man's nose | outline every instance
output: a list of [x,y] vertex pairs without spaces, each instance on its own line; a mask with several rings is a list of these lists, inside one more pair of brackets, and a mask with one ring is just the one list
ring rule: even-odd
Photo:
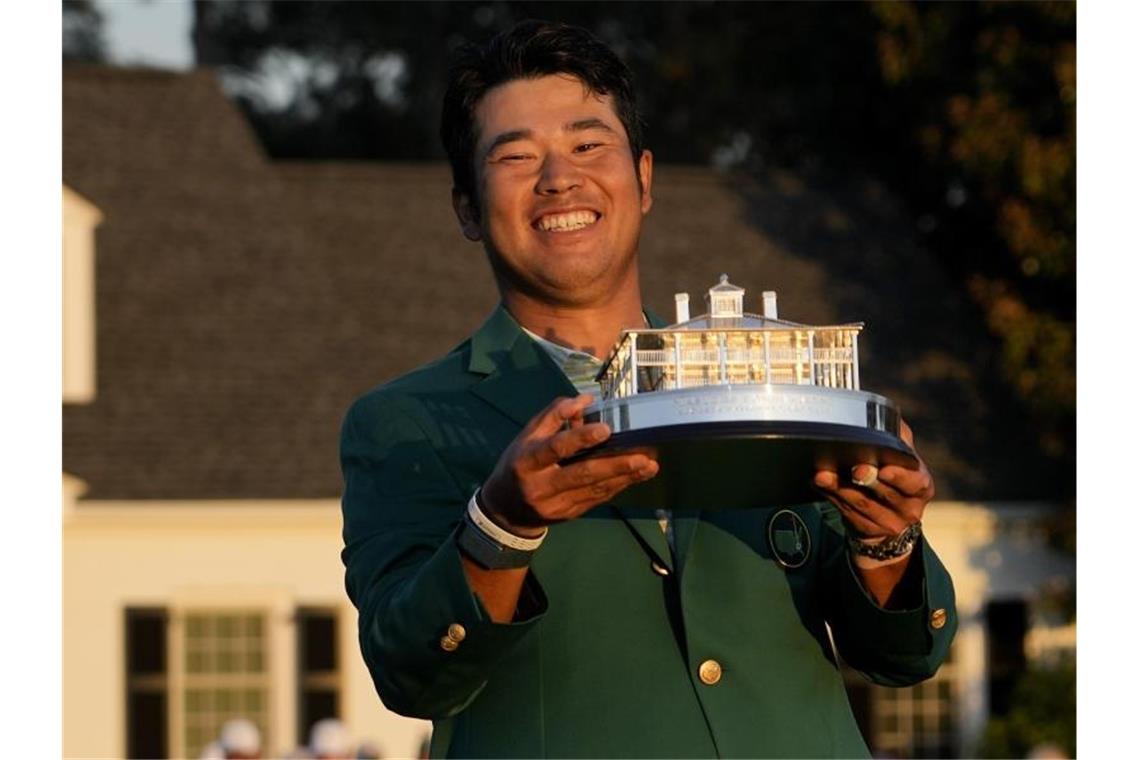
[[581,186],[582,182],[580,171],[576,165],[565,157],[557,154],[551,153],[545,157],[535,190],[538,195],[556,195]]

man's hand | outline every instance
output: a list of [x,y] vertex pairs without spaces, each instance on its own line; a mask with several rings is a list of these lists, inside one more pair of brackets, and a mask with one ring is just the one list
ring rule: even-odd
[[658,463],[644,452],[602,455],[563,466],[560,462],[581,451],[605,441],[612,433],[605,423],[583,423],[582,412],[593,399],[584,393],[575,398],[558,398],[531,420],[501,456],[494,470],[483,486],[481,497],[487,515],[513,533],[523,536],[538,536],[546,525],[576,518],[592,508],[611,499],[627,487],[657,475]]
[[[925,508],[935,495],[934,480],[920,456],[918,470],[889,465],[879,469],[871,465],[861,464],[852,469],[852,485],[843,485],[835,471],[821,470],[816,473],[814,483],[828,500],[838,508],[849,530],[863,540],[885,540],[896,536],[909,526],[922,518]],[[854,556],[854,562],[864,586],[881,607],[909,606],[910,600],[900,598],[906,594],[896,592],[909,564],[911,553],[893,560],[878,560],[858,555]],[[913,432],[905,422],[900,422],[900,436],[914,450]]]
[[[835,471],[821,470],[816,473],[814,483],[839,510],[849,527],[858,537],[866,539],[894,537],[922,517],[927,504],[933,499],[935,492],[933,479],[923,460],[919,457],[919,468],[915,470],[889,464],[881,469],[867,464],[858,465],[852,469],[852,485],[843,485]],[[913,450],[914,446],[912,431],[905,422],[900,422],[900,436]]]

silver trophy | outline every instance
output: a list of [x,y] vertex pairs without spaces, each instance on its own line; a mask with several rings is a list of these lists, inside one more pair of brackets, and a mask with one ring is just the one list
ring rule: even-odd
[[632,450],[653,450],[661,466],[657,477],[627,489],[614,501],[620,505],[684,508],[735,508],[789,504],[821,500],[811,483],[817,468],[835,469],[842,478],[858,463],[919,467],[915,453],[899,436],[899,411],[888,398],[859,389],[858,337],[863,323],[813,326],[778,319],[775,291],[763,292],[763,315],[743,311],[744,290],[722,277],[708,292],[708,314],[690,319],[687,293],[676,294],[676,324],[660,329],[625,330],[597,376],[601,399],[583,412],[586,422],[606,421],[614,433],[604,444],[583,454],[588,457]]

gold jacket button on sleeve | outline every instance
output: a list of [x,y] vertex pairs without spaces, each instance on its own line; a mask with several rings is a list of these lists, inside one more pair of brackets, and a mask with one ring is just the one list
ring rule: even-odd
[[447,633],[447,637],[458,643],[463,641],[467,635],[464,626],[458,623],[453,623],[448,628]]
[[698,673],[701,681],[707,685],[714,685],[719,682],[722,676],[722,666],[715,660],[709,659],[700,664]]
[[664,566],[655,560],[651,561],[651,567],[653,571],[660,576],[665,577],[669,576],[670,572],[668,568]]
[[458,648],[459,642],[449,636],[443,636],[440,640],[440,648],[447,652],[453,652]]
[[946,610],[942,608],[938,608],[931,613],[930,620],[930,626],[935,629],[940,629],[944,627],[947,621],[947,614]]

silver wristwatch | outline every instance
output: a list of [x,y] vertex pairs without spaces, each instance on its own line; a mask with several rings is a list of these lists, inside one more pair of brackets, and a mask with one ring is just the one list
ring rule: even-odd
[[900,557],[910,552],[921,535],[921,522],[918,521],[910,525],[895,537],[876,543],[868,543],[857,538],[851,533],[847,533],[847,542],[851,552],[878,560],[885,560]]

